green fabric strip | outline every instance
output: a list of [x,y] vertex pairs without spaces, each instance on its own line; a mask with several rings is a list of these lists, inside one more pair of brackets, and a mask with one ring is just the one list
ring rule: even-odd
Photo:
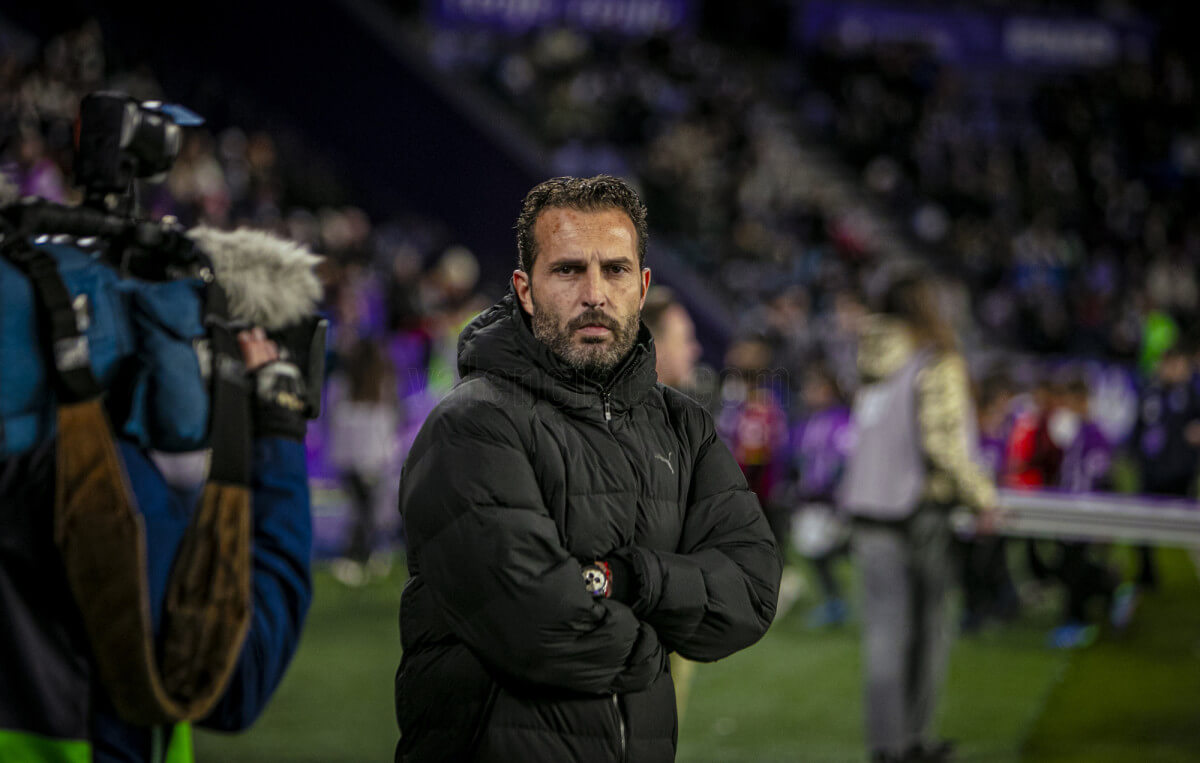
[[91,744],[84,740],[71,740],[59,739],[23,732],[0,729],[0,760],[9,761],[37,761],[41,763],[91,763]]
[[188,722],[175,725],[165,759],[165,763],[194,763],[194,752],[192,740],[192,727]]

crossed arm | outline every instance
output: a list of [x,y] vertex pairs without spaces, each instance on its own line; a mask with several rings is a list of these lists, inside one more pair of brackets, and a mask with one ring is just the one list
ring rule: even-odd
[[764,633],[773,616],[781,565],[762,512],[728,452],[711,431],[698,447],[683,532],[676,553],[633,546],[617,550],[637,578],[629,602],[594,598],[583,589],[581,563],[563,547],[514,422],[492,410],[432,416],[408,461],[400,497],[413,554],[410,560],[443,609],[452,631],[493,670],[522,681],[593,693],[637,691],[650,684],[665,668],[666,653],[672,649],[694,659],[715,660],[754,642]]

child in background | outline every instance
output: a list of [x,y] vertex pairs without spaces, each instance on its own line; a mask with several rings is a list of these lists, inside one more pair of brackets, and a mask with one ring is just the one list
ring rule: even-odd
[[1047,379],[1039,379],[1033,388],[1030,401],[1031,405],[1018,415],[1009,434],[1004,463],[1004,485],[1014,489],[1037,489],[1053,485],[1057,479],[1062,452],[1049,436],[1048,425],[1049,419],[1061,396],[1061,391],[1058,385]]
[[848,617],[848,608],[833,570],[833,561],[847,552],[848,529],[845,519],[837,513],[833,494],[841,478],[847,457],[854,445],[854,432],[851,415],[833,376],[824,364],[814,364],[806,372],[801,391],[805,413],[791,428],[789,474],[783,502],[798,509],[797,521],[793,525],[792,541],[796,549],[810,560],[815,570],[823,599],[809,614],[806,621],[810,629],[842,625]]
[[[1010,431],[1004,460],[1004,481],[1000,483],[1013,490],[1036,490],[1055,486],[1058,482],[1062,450],[1049,435],[1049,421],[1062,397],[1061,385],[1044,376],[1037,380],[1029,397],[1029,405],[1018,413]],[[1027,564],[1032,578],[1028,587],[1039,597],[1052,581],[1053,573],[1042,557],[1035,540],[1029,538],[1025,543]]]
[[[1057,487],[1068,493],[1085,493],[1108,489],[1114,450],[1107,438],[1089,416],[1089,390],[1083,378],[1074,377],[1064,387],[1061,405],[1056,408],[1048,420],[1048,435],[1062,450]],[[1058,649],[1085,646],[1094,640],[1097,630],[1091,610],[1091,604],[1099,599],[1106,613],[1118,609],[1114,600],[1118,577],[1107,561],[1107,547],[1079,541],[1059,542],[1059,557],[1053,571],[1066,588],[1064,622],[1050,633],[1050,645]]]
[[[395,374],[390,362],[375,342],[367,338],[359,338],[351,347],[343,367],[331,383],[334,387],[330,403],[330,455],[332,463],[339,469],[351,507],[351,532],[343,558],[336,561],[331,569],[336,578],[347,585],[362,585],[372,576],[385,576],[390,566],[386,550],[374,555],[387,529],[376,519],[387,491],[393,483],[401,457],[398,434],[400,417]],[[388,516],[395,513],[389,505]]]

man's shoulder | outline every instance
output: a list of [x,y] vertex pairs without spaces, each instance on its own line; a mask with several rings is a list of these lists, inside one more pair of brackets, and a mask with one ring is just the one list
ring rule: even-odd
[[700,412],[704,411],[702,405],[696,400],[682,391],[658,381],[654,386],[661,394],[664,404],[671,408],[681,410],[690,409]]
[[494,376],[481,374],[468,377],[459,382],[437,405],[430,414],[426,422],[426,427],[448,428],[454,430],[483,430],[499,428],[509,429],[515,424],[520,412],[528,408],[520,388]]
[[702,434],[715,429],[711,413],[696,400],[683,392],[658,382],[656,388],[669,419],[677,427],[685,429],[689,434]]
[[441,402],[454,406],[481,407],[494,406],[506,406],[518,401],[527,395],[523,388],[498,375],[486,373],[473,373],[458,382]]

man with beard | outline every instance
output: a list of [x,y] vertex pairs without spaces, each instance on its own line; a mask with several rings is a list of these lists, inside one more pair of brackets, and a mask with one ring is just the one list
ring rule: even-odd
[[639,318],[651,275],[645,266],[646,211],[635,191],[620,179],[600,176],[548,180],[528,192],[517,225],[519,261],[509,294],[466,327],[458,345],[461,381],[430,416],[410,451],[401,481],[400,506],[408,533],[410,578],[401,602],[402,660],[396,681],[397,761],[668,761],[674,758],[677,727],[668,656],[672,651],[694,660],[713,661],[758,641],[773,619],[781,564],[762,510],[706,412],[684,395],[656,382],[654,342]]

